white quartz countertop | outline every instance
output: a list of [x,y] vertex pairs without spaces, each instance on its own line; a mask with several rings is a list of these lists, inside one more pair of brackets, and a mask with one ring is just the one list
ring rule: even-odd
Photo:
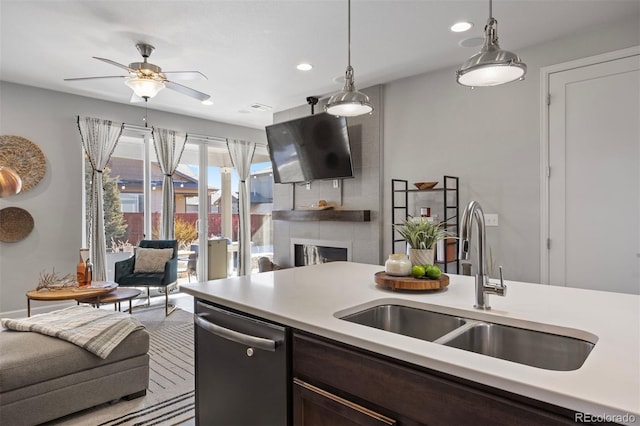
[[[393,291],[376,286],[373,274],[382,270],[382,266],[345,262],[332,262],[326,264],[275,271],[180,286],[183,291],[194,296],[295,328],[421,366],[595,416],[635,415],[635,421],[640,421],[640,296],[634,295],[507,281],[507,297],[490,296],[491,311],[474,310],[474,277],[450,275],[450,284],[444,291],[411,293]],[[337,317],[388,302],[505,324],[554,332],[595,342],[595,346],[581,368],[573,371],[554,371],[532,367],[344,321]]]

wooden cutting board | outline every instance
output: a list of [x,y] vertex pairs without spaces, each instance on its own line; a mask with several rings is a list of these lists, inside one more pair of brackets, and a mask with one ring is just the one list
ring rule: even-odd
[[391,288],[393,290],[401,289],[402,290],[415,290],[419,291],[426,290],[439,290],[449,286],[449,278],[446,274],[441,274],[440,278],[436,280],[429,279],[415,278],[408,276],[401,276],[403,277],[389,275],[382,271],[375,273],[375,281],[378,285]]

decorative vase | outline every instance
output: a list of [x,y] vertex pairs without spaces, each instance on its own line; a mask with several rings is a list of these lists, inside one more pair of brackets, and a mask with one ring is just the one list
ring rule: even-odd
[[6,197],[17,194],[21,191],[22,187],[22,180],[18,173],[11,168],[4,166],[0,166],[0,197]]
[[79,286],[84,286],[86,283],[86,275],[85,277],[86,269],[86,264],[85,262],[88,258],[88,249],[81,248],[80,251],[79,263],[77,265],[77,280]]
[[434,249],[417,249],[409,248],[409,258],[413,266],[417,265],[432,264],[434,263]]

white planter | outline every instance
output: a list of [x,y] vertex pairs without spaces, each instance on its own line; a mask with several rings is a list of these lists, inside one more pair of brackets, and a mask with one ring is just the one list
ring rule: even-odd
[[434,249],[417,249],[409,248],[409,257],[413,266],[417,265],[432,264],[434,263]]

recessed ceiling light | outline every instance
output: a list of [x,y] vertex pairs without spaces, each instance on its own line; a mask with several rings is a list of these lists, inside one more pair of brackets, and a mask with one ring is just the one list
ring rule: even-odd
[[308,71],[312,69],[313,67],[311,64],[307,63],[301,63],[297,65],[296,68],[301,71]]
[[208,106],[213,105],[213,102],[210,100],[205,100],[201,102],[203,105],[207,105]]
[[469,30],[473,25],[471,22],[463,21],[453,24],[449,29],[453,32],[464,32]]

